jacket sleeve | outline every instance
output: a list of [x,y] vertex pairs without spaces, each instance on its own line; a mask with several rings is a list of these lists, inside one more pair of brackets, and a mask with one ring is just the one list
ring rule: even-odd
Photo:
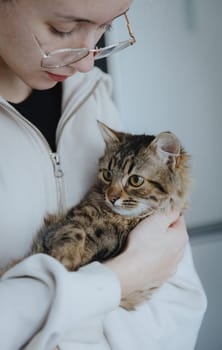
[[69,272],[58,262],[49,256],[42,254],[37,254],[26,259],[3,275],[0,284],[0,308],[1,312],[0,321],[1,326],[0,330],[1,348],[5,350],[12,350],[19,349],[31,340],[25,349],[38,350],[46,350],[51,349],[57,345],[61,336],[80,323],[85,322],[91,318],[95,318],[116,308],[120,301],[120,286],[115,276],[109,269],[98,263],[93,263],[86,266],[75,272]]
[[[136,311],[127,312],[119,307],[108,315],[105,322],[105,331],[108,339],[113,349],[115,349],[116,343],[120,344],[119,350],[129,349],[152,350],[190,350],[194,349],[199,330],[206,307],[206,297],[203,289],[194,267],[190,248],[188,245],[183,259],[179,266],[176,274],[166,283],[154,293],[152,298],[139,307]],[[121,334],[117,329],[122,329]]]

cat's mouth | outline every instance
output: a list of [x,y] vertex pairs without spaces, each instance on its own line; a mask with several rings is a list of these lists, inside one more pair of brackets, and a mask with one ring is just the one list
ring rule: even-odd
[[148,206],[143,203],[132,203],[128,201],[123,201],[119,199],[115,201],[112,202],[107,199],[106,198],[106,203],[108,207],[112,209],[112,211],[122,216],[131,217],[144,217],[150,215],[154,212],[154,209],[150,206]]

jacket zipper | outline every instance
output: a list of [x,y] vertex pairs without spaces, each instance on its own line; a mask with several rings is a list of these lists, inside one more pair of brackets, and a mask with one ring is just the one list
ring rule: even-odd
[[43,142],[44,146],[45,145],[51,161],[53,168],[54,177],[56,185],[57,206],[58,213],[60,214],[64,213],[66,207],[65,203],[65,199],[64,178],[64,173],[61,166],[59,154],[57,152],[53,152],[48,142],[44,136],[39,129],[35,127],[32,123],[22,116],[22,118],[38,135]]
[[[43,142],[44,146],[45,145],[51,160],[53,167],[56,184],[57,198],[57,203],[58,213],[63,214],[66,208],[65,201],[64,178],[64,173],[61,166],[59,153],[55,152],[52,152],[52,150],[49,144],[44,136],[38,128],[33,125],[33,124],[17,111],[18,110],[13,109],[13,113],[15,114],[34,130]],[[62,131],[67,123],[90,96],[99,84],[99,81],[97,81],[90,90],[88,94],[83,98],[79,104],[78,104],[70,117],[66,119],[60,130],[57,142],[58,145],[62,132]],[[2,108],[8,109],[8,107],[12,108],[9,104],[9,106],[2,104]]]
[[53,165],[54,170],[54,174],[56,181],[57,199],[58,211],[60,214],[64,213],[65,209],[65,200],[64,181],[64,173],[61,167],[60,161],[60,157],[58,153],[52,152],[51,151],[50,155]]
[[[61,167],[59,154],[57,152],[53,152],[49,144],[44,136],[38,128],[36,127],[24,117],[16,110],[13,109],[13,113],[17,115],[20,120],[21,120],[33,130],[39,137],[43,143],[46,149],[53,167],[53,171],[56,184],[57,207],[58,213],[63,213],[65,209],[65,201],[64,180],[64,173]],[[3,104],[2,105],[3,108],[8,109],[7,105]],[[12,107],[9,104],[9,106],[11,109]]]

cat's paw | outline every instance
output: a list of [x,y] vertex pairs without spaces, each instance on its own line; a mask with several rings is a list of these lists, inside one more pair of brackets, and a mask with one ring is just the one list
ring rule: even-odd
[[62,263],[69,271],[73,271],[78,269],[82,264],[82,257],[84,252],[85,246],[85,235],[83,231],[82,233],[79,229],[78,232],[72,232],[72,233],[68,238],[66,235],[66,240],[64,243],[64,236],[61,237],[61,240],[56,239],[56,245],[52,246],[51,250],[50,255]]
[[63,245],[62,247],[58,247],[52,250],[51,252],[51,256],[62,263],[69,271],[73,271],[78,269],[81,265],[81,259],[82,253],[81,249],[79,249],[75,247],[75,249],[70,249],[70,245]]

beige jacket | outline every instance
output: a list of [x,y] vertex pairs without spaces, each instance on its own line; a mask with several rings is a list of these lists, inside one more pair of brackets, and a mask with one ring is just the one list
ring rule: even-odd
[[[119,307],[120,297],[120,287],[115,275],[100,263],[92,263],[76,272],[68,273],[61,264],[51,257],[39,254],[26,259],[5,274],[0,282],[0,347],[5,350],[15,350],[23,348],[30,350],[50,350],[57,344],[64,350],[109,350],[155,350],[159,349],[170,350],[188,350],[193,349],[206,305],[205,295],[193,266],[191,255],[188,249],[176,275],[157,292],[155,297],[133,312],[127,312]],[[78,73],[65,82],[63,89],[62,114],[57,130],[57,152],[53,153],[43,135],[11,106],[0,97],[0,267],[5,265],[12,259],[19,258],[28,251],[33,236],[39,227],[46,212],[62,211],[77,203],[90,186],[95,176],[97,160],[102,153],[104,145],[96,123],[98,119],[115,128],[119,127],[117,112],[111,100],[111,79],[96,68],[89,73],[85,74]]]

